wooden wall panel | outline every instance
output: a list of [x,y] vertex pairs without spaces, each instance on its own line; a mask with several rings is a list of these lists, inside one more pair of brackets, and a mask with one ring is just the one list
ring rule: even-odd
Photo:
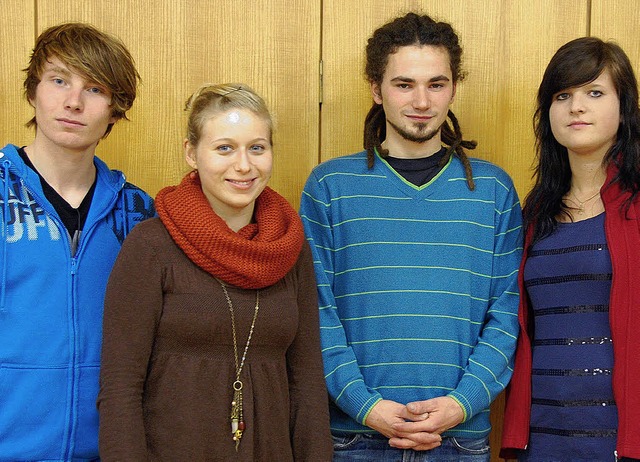
[[0,65],[0,147],[10,143],[21,145],[27,144],[33,136],[33,131],[23,126],[33,116],[33,112],[23,96],[23,83],[25,75],[22,69],[26,67],[34,40],[34,9],[33,0],[13,0],[9,2],[3,2],[0,11]]
[[[364,48],[373,30],[394,17],[410,11],[422,12],[451,23],[458,32],[464,49],[463,66],[468,72],[468,78],[459,85],[453,110],[459,120],[466,139],[476,139],[480,145],[470,155],[490,160],[501,166],[511,175],[522,199],[530,187],[531,167],[534,157],[534,140],[531,126],[536,91],[545,67],[555,50],[566,41],[587,34],[588,16],[588,0],[541,0],[529,2],[467,0],[463,2],[454,0],[404,1],[368,0],[366,9],[354,9],[352,3],[339,0],[325,0],[323,4],[323,87],[321,160],[362,150],[362,137],[364,118],[372,103],[368,85],[364,76]],[[492,407],[492,460],[498,460],[504,399],[501,394]]]
[[188,96],[203,82],[245,82],[264,96],[276,117],[274,174],[270,184],[297,206],[302,185],[318,157],[320,14],[319,3],[313,0],[290,2],[283,0],[186,0],[182,1],[124,0],[113,2],[98,0],[63,0],[56,2],[38,2],[38,30],[60,22],[72,20],[87,21],[120,37],[132,52],[144,82],[130,115],[131,121],[117,124],[113,132],[98,149],[98,153],[111,165],[124,170],[132,181],[153,194],[164,185],[176,183],[187,170],[181,149],[185,122],[183,106]]
[[621,46],[630,58],[637,78],[640,76],[640,36],[638,32],[638,27],[640,16],[640,2],[631,2],[624,0],[592,0],[591,17],[591,31],[590,35],[599,37],[604,40],[613,40]]
[[460,121],[465,138],[478,140],[479,146],[471,155],[496,162],[511,174],[522,197],[528,192],[534,151],[531,121],[536,90],[546,64],[557,47],[568,40],[587,33],[587,0],[543,0],[528,2],[468,0],[400,1],[370,0],[366,9],[354,9],[350,3],[337,0],[324,0],[323,55],[324,83],[322,119],[321,160],[361,150],[363,121],[372,101],[364,75],[364,47],[374,29],[394,17],[412,10],[426,13],[452,24],[459,34],[464,49],[463,66],[468,72],[468,78],[459,85],[453,110]]

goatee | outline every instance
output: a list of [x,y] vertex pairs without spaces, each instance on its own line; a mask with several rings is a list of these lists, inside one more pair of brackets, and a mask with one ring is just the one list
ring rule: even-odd
[[[408,131],[400,127],[387,119],[387,123],[404,139],[413,142],[419,143],[423,143],[432,139],[439,131],[440,127],[434,130],[425,133],[419,134],[415,134]],[[417,123],[413,125],[417,130],[418,133],[422,132],[426,127],[426,124],[422,123]]]

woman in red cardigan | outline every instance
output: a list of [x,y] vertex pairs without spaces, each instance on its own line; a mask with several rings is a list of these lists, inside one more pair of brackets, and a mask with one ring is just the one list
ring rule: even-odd
[[272,171],[272,120],[262,98],[243,84],[203,85],[188,101],[189,118],[184,148],[186,160],[193,170],[178,185],[162,189],[155,200],[159,217],[138,225],[126,239],[109,280],[105,304],[100,399],[100,453],[102,461],[330,461],[332,456],[327,400],[320,349],[317,296],[312,259],[299,216],[284,198],[266,186]]
[[637,337],[640,327],[640,117],[637,82],[628,58],[620,46],[591,37],[573,40],[559,49],[549,63],[538,92],[537,107],[534,118],[538,157],[534,187],[525,200],[524,221],[526,233],[525,250],[519,277],[521,296],[519,315],[521,329],[512,381],[508,387],[501,455],[525,461],[630,460],[640,458],[640,345]]

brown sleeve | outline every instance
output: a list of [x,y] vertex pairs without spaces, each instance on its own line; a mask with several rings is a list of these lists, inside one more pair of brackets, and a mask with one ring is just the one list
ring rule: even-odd
[[158,220],[150,220],[155,223],[143,223],[137,226],[125,240],[109,279],[106,293],[103,326],[103,341],[98,406],[100,415],[99,446],[101,459],[106,462],[115,461],[144,461],[148,460],[142,405],[142,399],[148,364],[151,355],[155,333],[162,309],[163,298],[162,283],[162,268],[154,250],[158,245],[152,241],[154,232],[160,226]]
[[296,337],[287,352],[287,366],[289,378],[290,401],[290,430],[295,461],[332,461],[333,447],[329,426],[328,398],[324,377],[319,335],[319,319],[316,282],[310,248],[306,241],[296,266],[297,273],[299,322]]

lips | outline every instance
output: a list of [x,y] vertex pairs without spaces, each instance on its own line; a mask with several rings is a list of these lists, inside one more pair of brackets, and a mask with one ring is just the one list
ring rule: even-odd
[[76,120],[65,118],[58,118],[57,121],[66,126],[75,127],[82,127],[86,125],[86,124]]
[[592,125],[588,123],[583,121],[572,121],[569,125],[569,127],[574,127],[576,128]]
[[434,116],[422,115],[406,115],[406,117],[416,121],[426,122],[432,119],[433,117]]
[[240,189],[248,189],[253,185],[255,178],[251,178],[253,179],[243,180],[239,180],[227,179],[226,181],[228,182],[235,187],[239,188]]

